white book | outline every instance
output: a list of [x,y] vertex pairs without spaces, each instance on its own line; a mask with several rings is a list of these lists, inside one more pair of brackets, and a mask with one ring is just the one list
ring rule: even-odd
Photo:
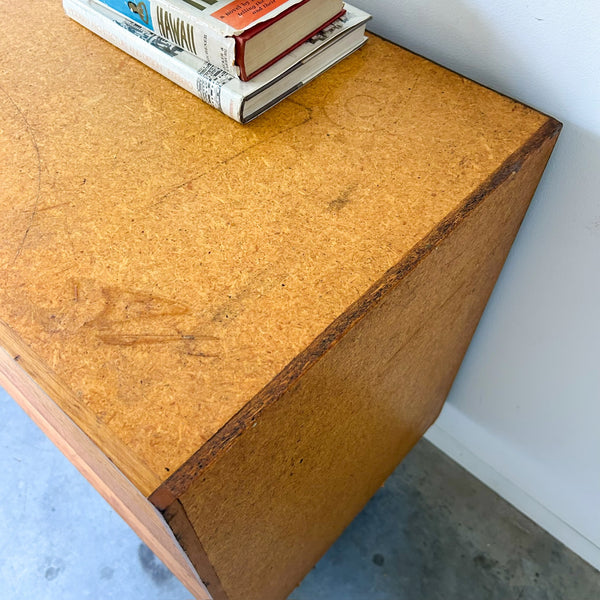
[[367,39],[364,34],[366,23],[370,17],[367,13],[346,4],[346,13],[328,27],[249,81],[244,82],[221,69],[189,53],[117,12],[94,0],[62,0],[67,15],[82,25],[240,123],[245,123],[256,117],[301,87],[363,45]]

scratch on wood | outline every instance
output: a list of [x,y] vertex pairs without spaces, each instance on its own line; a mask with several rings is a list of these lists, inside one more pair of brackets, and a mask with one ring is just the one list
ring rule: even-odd
[[305,119],[281,130],[244,148],[238,152],[217,162],[214,166],[199,174],[185,180],[175,185],[170,189],[163,193],[154,200],[151,205],[153,207],[157,206],[164,202],[167,198],[181,189],[200,179],[223,166],[240,157],[246,153],[278,137],[283,134],[307,123],[312,119],[312,111],[307,107],[294,101],[288,100],[289,102],[305,109],[308,113]]
[[110,345],[129,346],[148,344],[161,344],[175,342],[194,340],[216,341],[218,338],[211,336],[181,335],[165,334],[148,334],[150,333],[136,334],[132,333],[126,334],[100,334],[99,337],[103,342]]
[[216,354],[209,354],[201,352],[195,353],[191,352],[187,352],[186,355],[189,356],[197,357],[202,358],[220,358],[220,356]]
[[37,185],[36,194],[30,216],[29,222],[15,254],[12,260],[12,266],[17,261],[25,245],[27,238],[35,220],[38,210],[41,193],[41,185],[42,163],[40,150],[32,128],[27,118],[20,107],[1,85],[0,90],[6,96],[17,112],[25,125],[28,134],[32,142],[37,158]]
[[70,202],[64,202],[62,203],[56,204],[49,206],[42,207],[38,208],[38,213],[42,212],[55,210],[66,206],[70,206]]

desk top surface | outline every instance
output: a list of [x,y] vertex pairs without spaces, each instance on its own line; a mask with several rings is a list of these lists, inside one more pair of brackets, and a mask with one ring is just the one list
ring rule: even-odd
[[[318,355],[336,336],[319,337],[337,318],[362,304],[377,283],[451,213],[455,211],[549,120],[544,116],[373,36],[364,48],[248,126],[235,123],[62,15],[61,2],[44,0],[36,3],[3,3],[0,13],[7,26],[0,41],[0,156],[3,174],[0,232],[0,341],[66,412],[102,446],[110,436],[146,474],[134,476],[125,459],[119,466],[146,493],[166,478],[318,338]],[[311,362],[306,356],[292,368],[299,372]]]

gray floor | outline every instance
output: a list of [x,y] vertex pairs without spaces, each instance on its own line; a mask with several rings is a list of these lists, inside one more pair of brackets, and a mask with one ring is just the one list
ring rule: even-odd
[[[600,600],[600,574],[495,495],[428,443],[421,442],[289,599],[294,600]],[[190,600],[190,596],[5,393],[0,388],[0,600]]]

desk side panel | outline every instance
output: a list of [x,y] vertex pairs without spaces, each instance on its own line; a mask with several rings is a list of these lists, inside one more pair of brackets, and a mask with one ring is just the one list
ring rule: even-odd
[[508,161],[501,178],[469,198],[462,213],[453,214],[420,245],[424,256],[408,274],[398,265],[399,281],[373,308],[296,383],[260,412],[253,425],[247,429],[205,469],[179,498],[230,600],[283,600],[340,534],[437,417],[507,255],[554,144],[555,125],[547,124],[546,133],[524,152]]

